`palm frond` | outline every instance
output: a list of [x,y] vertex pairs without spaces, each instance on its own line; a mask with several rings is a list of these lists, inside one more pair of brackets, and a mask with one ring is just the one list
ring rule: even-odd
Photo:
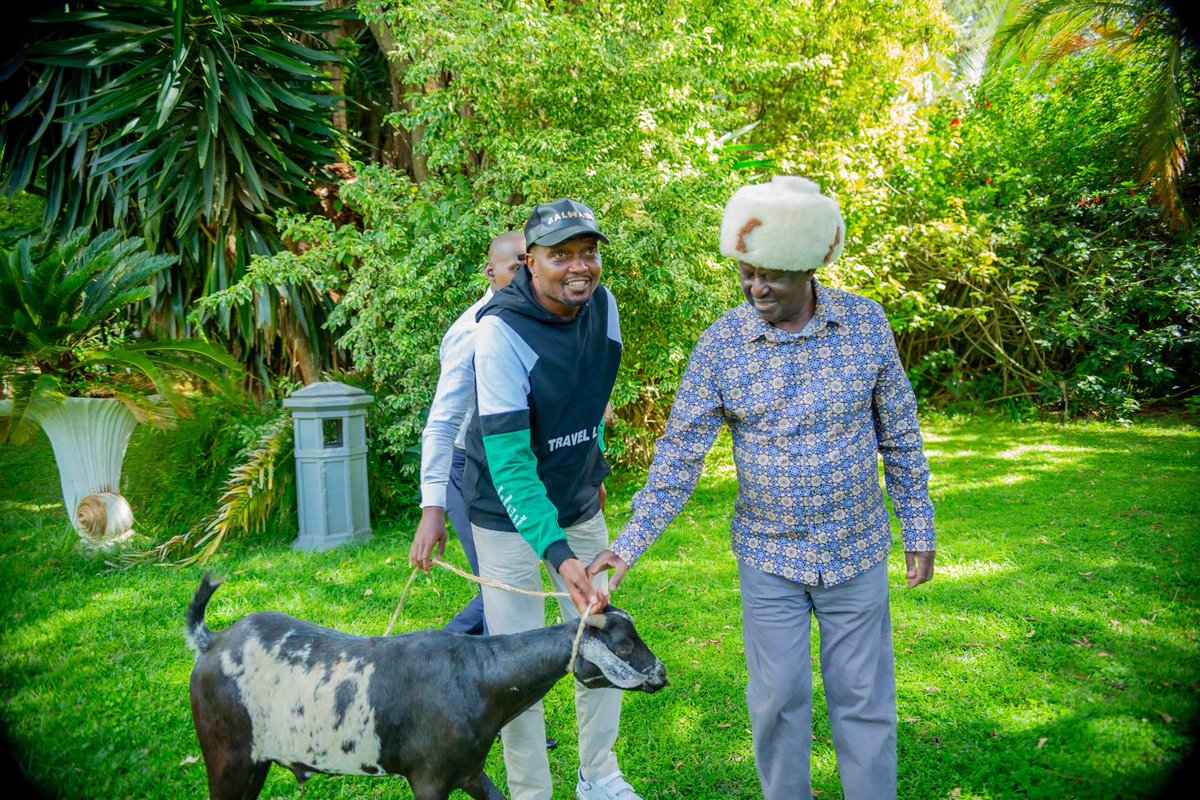
[[1126,52],[1133,40],[1158,36],[1168,32],[1173,27],[1160,21],[1167,11],[1163,0],[1006,0],[998,0],[998,27],[989,51],[989,67],[1000,67],[1017,60],[1027,65],[1036,74],[1045,74],[1060,60],[1082,51],[1094,48],[1118,57]]
[[143,385],[147,384],[179,413],[184,409],[184,397],[174,384],[173,375],[162,369],[151,359],[142,354],[116,349],[86,351],[79,359],[81,367],[106,367],[114,371],[109,373],[109,380],[101,387],[96,387],[103,393],[109,393],[113,387]]
[[139,424],[148,424],[161,429],[167,428],[174,424],[177,417],[177,413],[174,407],[142,392],[136,391],[128,391],[119,387],[107,387],[106,394],[119,401],[131,412]]
[[241,365],[225,350],[202,340],[186,339],[168,339],[126,344],[122,349],[127,352],[147,354],[156,357],[178,356],[197,360],[236,373],[241,372]]
[[1159,64],[1149,91],[1144,95],[1145,122],[1142,128],[1143,138],[1141,153],[1145,168],[1142,180],[1152,185],[1154,194],[1168,220],[1177,227],[1187,227],[1189,224],[1179,191],[1179,182],[1186,168],[1187,153],[1183,114],[1184,104],[1179,92],[1180,78],[1183,69],[1181,43],[1176,40],[1165,58]]
[[172,382],[184,377],[192,378],[230,397],[238,395],[239,391],[237,380],[244,374],[241,365],[224,350],[207,342],[196,340],[154,340],[145,342],[126,344],[118,349],[110,350],[109,355],[115,358],[143,359],[150,364],[161,374],[169,377]]
[[0,443],[6,442],[19,445],[28,441],[37,430],[36,419],[64,400],[60,384],[56,376],[29,372],[23,372],[11,376],[9,380],[12,392],[7,408],[0,412]]
[[1034,74],[1046,74],[1054,64],[1068,53],[1082,48],[1089,42],[1097,7],[1106,4],[1087,0],[1010,0],[1003,4],[999,17],[999,23],[989,51],[989,67],[1003,67],[1015,61],[1025,65]]
[[[276,419],[241,463],[231,469],[217,508],[199,530],[174,537],[146,554],[159,560],[164,560],[185,547],[197,551],[177,562],[181,567],[208,561],[226,540],[262,530],[294,478],[294,472],[289,467],[293,446],[293,430],[290,417],[286,412]],[[202,534],[193,543],[196,533]]]
[[152,256],[144,251],[145,241],[138,237],[123,239],[118,231],[104,231],[91,238],[86,229],[80,228],[58,238],[48,234],[24,238],[4,250],[0,263],[0,296],[4,301],[0,314],[0,337],[7,355],[16,357],[22,349],[70,344],[89,335],[127,305],[149,297],[154,291],[148,280],[177,261],[174,256]]

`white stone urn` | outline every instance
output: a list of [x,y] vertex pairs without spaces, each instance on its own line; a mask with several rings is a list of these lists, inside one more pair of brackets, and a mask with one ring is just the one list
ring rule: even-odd
[[122,466],[127,444],[137,422],[130,410],[117,399],[68,397],[62,402],[41,410],[34,418],[50,439],[59,471],[64,503],[68,516],[78,533],[91,545],[109,546],[130,533],[133,523],[133,515],[129,503],[119,494]]

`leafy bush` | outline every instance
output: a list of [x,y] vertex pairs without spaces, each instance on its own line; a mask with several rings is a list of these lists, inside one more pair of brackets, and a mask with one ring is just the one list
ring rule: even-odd
[[[281,233],[295,251],[256,260],[243,282],[204,301],[203,312],[220,314],[250,303],[256,289],[267,285],[306,284],[340,298],[329,321],[358,368],[371,372],[382,415],[380,435],[394,456],[414,447],[436,382],[438,341],[447,327],[486,287],[479,270],[491,235],[520,227],[535,204],[561,196],[573,196],[594,207],[611,244],[604,249],[604,277],[620,304],[626,357],[612,398],[619,417],[609,452],[616,459],[645,459],[665,421],[670,399],[696,337],[740,297],[730,264],[718,256],[718,226],[724,203],[740,183],[762,177],[755,169],[775,165],[767,146],[736,138],[758,123],[767,138],[806,143],[835,134],[850,135],[885,109],[896,83],[940,17],[925,0],[894,4],[898,13],[864,35],[850,23],[869,3],[841,4],[818,16],[799,6],[744,0],[735,2],[638,0],[617,7],[516,2],[501,7],[464,0],[411,4],[381,0],[360,5],[366,18],[391,30],[409,91],[394,120],[406,130],[419,131],[420,176],[365,165],[339,187],[337,201],[357,214],[357,224],[339,226],[316,216],[281,215]],[[787,44],[788,60],[772,53]]]
[[[1026,404],[1066,414],[1128,415],[1144,401],[1184,396],[1197,391],[1200,357],[1196,333],[1200,319],[1200,280],[1195,233],[1171,231],[1140,178],[1144,168],[1134,147],[1140,110],[1126,99],[1141,96],[1147,78],[1137,62],[1077,59],[1063,65],[1050,82],[1034,82],[1014,70],[994,74],[969,100],[912,108],[866,136],[851,156],[844,142],[834,148],[844,154],[828,178],[846,199],[850,244],[835,269],[837,280],[883,301],[899,337],[902,353],[923,398],[942,403]],[[1196,110],[1195,94],[1183,98]]]

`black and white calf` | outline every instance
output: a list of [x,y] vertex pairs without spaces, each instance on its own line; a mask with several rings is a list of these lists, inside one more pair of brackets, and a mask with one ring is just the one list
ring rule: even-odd
[[[477,800],[504,800],[504,796],[482,770],[490,747],[502,727],[541,698],[566,674],[578,623],[568,623],[508,636],[475,637],[432,630],[387,637],[356,637],[275,612],[252,613],[214,634],[204,623],[205,608],[220,582],[205,574],[186,613],[186,636],[197,657],[190,681],[191,708],[213,800],[258,798],[272,761],[290,769],[301,783],[313,773],[405,776],[417,800],[442,800],[458,787]],[[639,637],[628,614],[611,606],[588,618],[574,666],[577,679],[591,688],[609,687],[654,692],[666,685],[665,668]]]

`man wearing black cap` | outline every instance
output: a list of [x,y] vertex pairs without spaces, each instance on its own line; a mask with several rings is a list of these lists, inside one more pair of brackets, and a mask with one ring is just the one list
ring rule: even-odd
[[[589,579],[583,566],[609,544],[598,491],[609,470],[602,451],[605,408],[623,352],[616,303],[600,282],[599,242],[607,242],[590,207],[564,198],[536,207],[525,226],[526,262],[506,289],[496,294],[479,313],[475,358],[477,408],[467,435],[467,464],[464,486],[482,577],[534,591],[541,590],[540,562],[544,562],[556,587],[569,592],[572,602],[559,601],[563,620],[577,619],[581,610],[600,611],[606,601],[607,576]],[[619,724],[621,692],[614,689],[589,689],[575,683],[580,763],[576,795],[581,800],[637,800],[638,796],[621,775],[613,750]],[[550,800],[553,791],[546,752],[543,710],[540,702],[505,727],[502,735],[510,794],[513,800]],[[543,599],[483,586],[487,627],[492,634],[514,633],[544,626],[545,614]]]

